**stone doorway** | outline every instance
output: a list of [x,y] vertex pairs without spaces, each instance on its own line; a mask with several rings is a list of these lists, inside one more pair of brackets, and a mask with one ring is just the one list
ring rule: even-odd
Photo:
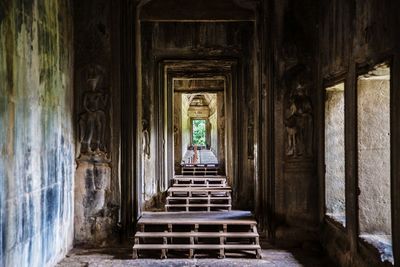
[[[168,188],[175,169],[179,169],[181,158],[175,158],[173,154],[182,155],[182,145],[176,146],[182,138],[179,133],[179,116],[175,116],[179,111],[174,112],[176,102],[182,102],[182,94],[190,94],[193,98],[197,95],[202,95],[210,101],[213,97],[216,104],[214,104],[220,119],[214,127],[220,130],[213,134],[219,146],[214,148],[217,153],[218,163],[220,167],[219,173],[227,176],[228,184],[232,186],[237,194],[254,190],[254,183],[245,183],[241,175],[245,171],[249,171],[253,168],[254,161],[243,161],[239,159],[244,156],[245,149],[253,147],[250,143],[246,142],[240,131],[235,131],[236,128],[240,128],[244,121],[240,119],[240,110],[246,107],[245,100],[236,94],[244,76],[240,71],[241,67],[235,59],[205,59],[199,60],[173,59],[159,61],[155,73],[146,68],[146,75],[152,75],[154,84],[153,91],[142,92],[150,97],[142,97],[143,101],[153,101],[142,108],[142,114],[138,114],[138,121],[142,120],[142,128],[139,133],[141,143],[138,147],[140,155],[149,150],[150,157],[139,155],[141,168],[138,184],[142,191],[144,211],[152,207],[162,207],[162,192],[165,192]],[[233,199],[233,204],[237,202],[238,206],[251,207],[253,200],[252,193],[247,194],[249,199]],[[150,137],[149,147],[146,146],[146,134]],[[249,150],[245,153],[253,155],[253,151]],[[249,132],[253,132],[254,128],[249,128]],[[248,175],[254,175],[251,171]],[[210,133],[208,139],[212,138]]]
[[[134,201],[133,216],[136,220],[148,208],[162,205],[162,196],[168,188],[169,180],[180,161],[174,159],[175,148],[174,105],[174,95],[179,82],[183,85],[189,82],[196,83],[196,80],[215,80],[214,86],[207,89],[199,87],[189,93],[215,93],[216,88],[222,84],[221,96],[223,100],[224,130],[218,132],[223,138],[218,139],[218,146],[225,146],[216,155],[229,184],[233,190],[232,202],[235,208],[257,211],[266,199],[261,196],[261,181],[264,170],[259,170],[259,164],[267,159],[258,148],[263,138],[260,133],[261,121],[259,115],[261,108],[260,92],[262,84],[256,81],[260,77],[259,58],[256,49],[259,39],[254,16],[229,21],[223,20],[179,21],[161,21],[146,18],[144,14],[148,12],[152,13],[151,5],[144,4],[137,7],[135,29],[135,39],[126,40],[136,47],[132,67],[136,66],[135,74],[137,89],[131,96],[136,99],[137,108],[134,114],[137,127],[134,152],[128,146],[125,163],[131,164],[129,155],[133,152],[135,156],[135,167],[127,167],[123,162],[120,167],[129,174],[132,169],[135,173],[127,183],[134,193],[125,190],[124,195],[128,195]],[[176,35],[181,36],[182,42],[176,42]],[[234,5],[235,9],[244,9]],[[123,216],[129,212],[122,212]],[[126,136],[131,136],[129,131]]]
[[[225,162],[226,154],[225,149],[226,145],[225,128],[226,120],[225,115],[224,94],[225,80],[188,80],[187,85],[191,84],[196,83],[204,89],[212,87],[219,83],[220,87],[218,90],[206,92],[189,92],[194,88],[186,87],[186,91],[180,89],[174,90],[173,104],[174,108],[173,112],[174,146],[173,156],[174,158],[174,167],[173,174],[182,174],[182,166],[189,164],[212,164],[217,166],[219,170],[218,173],[224,176],[226,167]],[[182,82],[175,83],[179,89],[182,86]]]

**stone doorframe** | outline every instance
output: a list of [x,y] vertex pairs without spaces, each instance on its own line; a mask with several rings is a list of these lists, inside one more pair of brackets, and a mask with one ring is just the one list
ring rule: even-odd
[[[138,92],[140,93],[141,58],[140,53],[140,23],[139,16],[141,8],[151,0],[134,1],[122,0],[120,11],[120,51],[121,59],[120,63],[121,71],[120,83],[121,93],[121,122],[120,151],[121,159],[119,164],[120,168],[121,208],[121,233],[124,239],[134,233],[134,225],[141,213],[140,209],[141,203],[140,173],[138,147],[140,143],[139,136],[139,123],[136,114],[140,112],[141,107],[137,97]],[[274,238],[273,227],[275,204],[275,173],[274,164],[275,152],[274,123],[274,99],[277,81],[275,75],[274,60],[277,44],[268,40],[274,40],[273,28],[272,23],[266,23],[272,16],[273,11],[270,1],[263,1],[261,5],[262,10],[256,19],[256,34],[258,35],[257,46],[260,50],[257,56],[259,65],[256,74],[258,78],[258,97],[256,102],[259,106],[260,117],[257,121],[259,125],[256,130],[259,144],[257,166],[259,180],[256,181],[254,198],[257,200],[254,209],[259,221],[262,231],[267,231],[270,239]],[[234,84],[239,84],[235,77],[230,74],[226,77]],[[237,72],[239,68],[236,64],[231,66]],[[232,176],[237,178],[237,168]]]
[[[235,110],[233,106],[237,101],[233,93],[237,91],[238,62],[235,60],[228,60],[224,59],[220,60],[212,59],[189,60],[185,59],[181,60],[173,59],[175,60],[158,60],[158,75],[156,83],[155,90],[164,93],[156,95],[155,104],[155,112],[156,116],[155,120],[159,122],[158,128],[167,130],[159,134],[157,139],[158,153],[157,157],[159,164],[156,171],[156,176],[159,177],[160,190],[166,190],[168,187],[168,177],[172,177],[174,169],[173,146],[173,95],[174,91],[173,86],[173,80],[176,78],[213,78],[225,80],[224,101],[225,125],[224,148],[225,156],[221,164],[228,178],[228,183],[235,186],[235,180],[238,164],[234,164],[237,158],[238,149],[227,149],[229,144],[237,143],[238,135],[232,131],[234,124]],[[218,91],[201,91],[208,93],[218,93]],[[233,114],[228,116],[225,114]]]
[[[174,164],[175,162],[174,171],[175,175],[181,173],[181,163],[185,154],[183,151],[185,150],[183,142],[184,135],[183,132],[183,127],[184,119],[182,115],[183,101],[183,96],[189,94],[193,95],[200,94],[209,94],[215,96],[215,104],[213,114],[207,117],[203,116],[193,116],[187,114],[186,122],[190,125],[188,130],[189,130],[190,139],[188,144],[193,144],[193,121],[198,119],[206,121],[206,138],[207,144],[211,145],[211,136],[212,128],[210,120],[211,116],[216,115],[215,121],[217,145],[213,144],[210,148],[214,148],[214,152],[220,165],[220,170],[218,174],[225,175],[226,166],[225,165],[226,154],[225,149],[225,130],[224,128],[226,124],[225,119],[225,107],[224,103],[225,95],[225,89],[226,85],[224,77],[212,77],[208,78],[179,78],[178,80],[217,80],[223,82],[223,86],[214,88],[202,87],[201,89],[197,88],[174,88],[174,102],[172,106],[174,111],[173,118],[174,116]],[[188,100],[188,106],[186,107],[189,111],[191,100]],[[177,80],[178,79],[174,79],[174,84]]]

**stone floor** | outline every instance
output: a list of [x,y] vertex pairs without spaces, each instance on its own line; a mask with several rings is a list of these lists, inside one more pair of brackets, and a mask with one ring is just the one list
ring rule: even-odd
[[206,164],[218,164],[218,162],[217,158],[214,153],[210,150],[209,150],[203,149],[205,150],[199,150],[199,163]]
[[[204,149],[200,149],[202,150],[198,150],[198,161],[195,163],[204,164],[218,164],[218,160],[214,153],[210,150]],[[187,150],[183,158],[183,161],[186,163],[194,163],[189,159],[192,158],[194,153],[193,150]]]
[[135,260],[130,258],[131,249],[125,249],[113,248],[111,249],[73,249],[66,258],[59,263],[56,267],[120,267],[124,266],[157,267],[167,266],[204,267],[209,266],[218,267],[241,266],[239,267],[254,266],[289,267],[335,267],[326,258],[314,253],[305,251],[300,249],[291,251],[275,249],[264,249],[262,252],[262,260],[254,259],[254,255],[249,255],[243,259],[243,255],[236,259],[234,254],[231,257],[223,259],[213,258],[204,258],[186,259],[180,258],[176,259],[166,259],[162,260],[155,258],[143,258]]

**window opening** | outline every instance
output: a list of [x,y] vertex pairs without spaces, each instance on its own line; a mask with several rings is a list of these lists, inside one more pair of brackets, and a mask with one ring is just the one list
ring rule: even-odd
[[192,135],[193,145],[201,146],[205,146],[206,144],[206,120],[200,119],[194,119],[192,122]]

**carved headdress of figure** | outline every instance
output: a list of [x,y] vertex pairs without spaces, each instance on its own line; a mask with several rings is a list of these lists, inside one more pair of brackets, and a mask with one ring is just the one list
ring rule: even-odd
[[142,143],[144,156],[148,159],[150,159],[150,130],[149,123],[144,117],[142,120]]
[[104,71],[99,65],[91,64],[87,67],[86,73],[85,71],[86,80],[89,85],[93,90],[97,89],[99,85],[103,82],[104,75]]

